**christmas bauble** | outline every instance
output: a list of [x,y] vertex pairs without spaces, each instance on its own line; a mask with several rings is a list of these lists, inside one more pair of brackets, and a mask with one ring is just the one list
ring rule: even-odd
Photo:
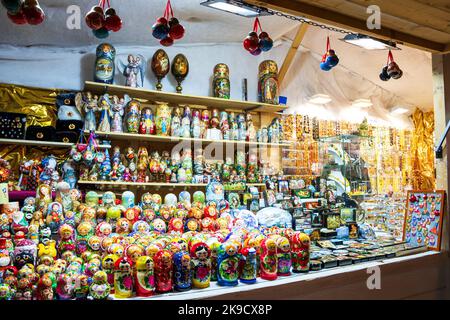
[[256,50],[250,51],[251,54],[255,56],[260,55],[262,52],[262,50],[258,47]]
[[334,67],[339,63],[339,59],[335,53],[335,51],[333,50],[329,50],[327,54],[327,56],[326,61],[329,66]]
[[401,77],[400,73],[400,69],[398,65],[394,62],[390,62],[387,68],[387,74],[392,78],[396,79],[399,77]]
[[184,35],[185,31],[184,27],[181,24],[177,23],[179,24],[174,24],[170,26],[169,35],[172,39],[176,40],[181,39]]
[[269,38],[269,36],[267,32],[261,32],[259,35],[259,39]]
[[271,38],[267,37],[265,38],[261,38],[261,40],[259,42],[259,46],[262,51],[266,52],[272,49],[273,45],[273,40]]
[[387,81],[391,78],[390,77],[387,72],[387,66],[385,66],[382,70],[382,71],[379,76],[381,78],[379,79],[383,81]]
[[114,14],[115,15],[106,15],[105,24],[105,28],[110,31],[117,32],[122,28],[122,21],[120,17],[118,15]]
[[169,28],[167,24],[159,23],[161,22],[156,22],[152,27],[152,34],[156,39],[160,39],[161,40],[167,37],[169,32]]
[[94,30],[97,30],[103,27],[105,23],[105,21],[102,8],[100,7],[95,7],[85,15],[85,20],[88,27]]
[[102,28],[95,30],[93,30],[93,33],[97,38],[102,39],[107,38],[109,36],[109,32],[106,28],[102,27]]
[[2,5],[6,8],[9,13],[14,14],[19,12],[21,8],[21,1],[19,0],[1,0]]
[[160,44],[167,47],[170,46],[172,46],[174,42],[172,38],[169,36],[167,36],[167,37],[161,40],[160,39]]
[[252,32],[244,39],[243,43],[244,47],[246,50],[251,52],[254,51],[259,48],[259,40],[257,35],[256,32]]
[[23,12],[24,11],[20,11],[15,14],[8,12],[7,13],[8,18],[14,23],[20,25],[27,24],[27,21],[25,16]]
[[25,16],[28,24],[33,25],[37,25],[42,23],[45,19],[45,14],[44,12],[39,5],[35,5],[36,2],[30,1],[30,5],[27,5],[28,1],[25,1],[25,2],[22,9]]
[[332,68],[326,61],[325,62],[321,62],[320,65],[321,70],[326,71],[330,71]]

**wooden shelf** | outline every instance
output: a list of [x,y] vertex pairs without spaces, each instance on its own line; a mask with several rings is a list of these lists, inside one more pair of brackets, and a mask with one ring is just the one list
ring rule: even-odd
[[[135,182],[113,181],[84,181],[80,180],[77,184],[90,185],[97,185],[120,186],[144,187],[148,186],[155,187],[205,187],[208,185],[205,183],[175,183],[153,182]],[[263,183],[249,183],[245,186],[252,186],[261,187],[266,185]]]
[[[96,131],[95,134],[99,137],[104,137],[105,139],[124,140],[129,141],[133,140],[140,141],[149,141],[171,143],[178,143],[182,141],[194,142],[198,142],[204,144],[216,143],[219,144],[247,145],[259,146],[264,147],[285,147],[291,145],[288,143],[271,143],[255,142],[232,140],[213,140],[209,139],[189,138],[167,136],[163,136],[142,134],[125,133],[113,132],[106,132]],[[90,132],[86,131],[84,132],[87,134]]]
[[[16,139],[0,139],[0,144],[24,145],[28,146],[53,147],[70,148],[76,144],[73,143],[66,143],[62,142],[46,141],[28,140]],[[112,147],[109,145],[99,145],[98,147],[101,149],[108,149]]]
[[248,111],[270,113],[277,113],[289,108],[284,105],[278,105],[256,102],[243,101],[210,97],[189,95],[145,89],[141,88],[135,88],[117,85],[112,85],[87,81],[86,80],[84,87],[84,91],[88,91],[99,95],[102,94],[107,93],[120,96],[127,94],[132,98],[144,99],[154,103],[162,102],[179,105],[198,105],[220,109],[227,109],[239,111]]

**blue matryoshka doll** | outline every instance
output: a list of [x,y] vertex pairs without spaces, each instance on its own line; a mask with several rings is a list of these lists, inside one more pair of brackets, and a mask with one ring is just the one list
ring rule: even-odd
[[190,256],[187,252],[183,251],[179,251],[173,255],[174,267],[174,289],[177,291],[186,291],[192,289],[191,268],[191,260]]

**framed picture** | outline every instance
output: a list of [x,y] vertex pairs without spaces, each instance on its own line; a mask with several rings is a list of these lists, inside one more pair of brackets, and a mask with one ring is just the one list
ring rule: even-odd
[[412,245],[418,246],[425,245],[432,250],[439,251],[441,247],[442,227],[443,216],[445,212],[445,191],[441,190],[435,191],[408,191],[403,234],[403,240]]

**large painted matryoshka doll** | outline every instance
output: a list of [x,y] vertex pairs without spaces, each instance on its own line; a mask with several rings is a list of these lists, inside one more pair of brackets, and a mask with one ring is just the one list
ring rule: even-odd
[[149,256],[142,256],[137,259],[136,264],[136,271],[135,278],[136,292],[137,296],[145,297],[153,295],[155,290],[154,264],[153,259]]
[[174,265],[174,287],[176,291],[186,291],[192,289],[191,268],[191,258],[187,252],[183,251],[179,251],[173,255]]
[[258,95],[260,102],[274,104],[279,104],[278,100],[279,94],[278,71],[278,67],[275,61],[271,60],[264,60],[259,66],[259,76],[258,91]]
[[229,69],[227,65],[223,63],[218,63],[214,68],[213,89],[213,96],[216,97],[226,99],[230,99],[230,86],[229,73]]
[[94,81],[102,83],[111,84],[114,82],[115,62],[114,62],[116,54],[116,50],[112,45],[105,43],[98,45],[96,52],[96,57],[95,66]]
[[169,136],[171,132],[171,108],[166,104],[159,104],[156,109],[156,134],[158,135],[165,136]]
[[260,269],[260,275],[262,279],[269,280],[273,280],[277,279],[277,254],[276,256],[277,246],[275,240],[272,238],[267,238],[262,241],[261,246]]
[[258,268],[257,267],[257,261],[256,256],[257,256],[255,248],[252,247],[248,248],[244,248],[241,250],[241,254],[239,266],[240,282],[248,284],[256,283],[257,272]]
[[127,257],[123,257],[118,259],[115,263],[114,274],[114,286],[115,292],[114,294],[116,298],[128,298],[132,297],[133,293],[134,282],[132,268],[134,263]]
[[128,104],[127,107],[127,111],[125,119],[126,125],[126,132],[131,133],[139,133],[140,113],[141,106],[139,101],[135,100],[131,100]]
[[172,291],[172,287],[173,283],[172,277],[173,271],[172,256],[171,252],[167,250],[159,250],[154,257],[155,267],[155,280],[156,292],[163,293]]
[[291,239],[292,245],[292,250],[291,254],[292,258],[292,272],[296,273],[305,272],[309,272],[310,248],[310,239],[308,235],[304,233],[297,232],[292,235]]
[[207,244],[203,242],[197,242],[192,246],[190,250],[191,258],[191,263],[193,274],[192,278],[193,286],[196,288],[206,288],[210,286],[211,272],[211,267],[210,250]]
[[239,250],[239,244],[234,241],[228,241],[221,244],[219,248],[217,262],[217,281],[219,285],[226,286],[236,286],[238,283],[239,273],[238,275],[239,261],[240,259],[238,254]]
[[282,236],[276,239],[277,247],[277,274],[280,276],[287,276],[291,274],[291,271],[290,271],[292,263],[291,260],[291,249],[289,240],[285,237]]

